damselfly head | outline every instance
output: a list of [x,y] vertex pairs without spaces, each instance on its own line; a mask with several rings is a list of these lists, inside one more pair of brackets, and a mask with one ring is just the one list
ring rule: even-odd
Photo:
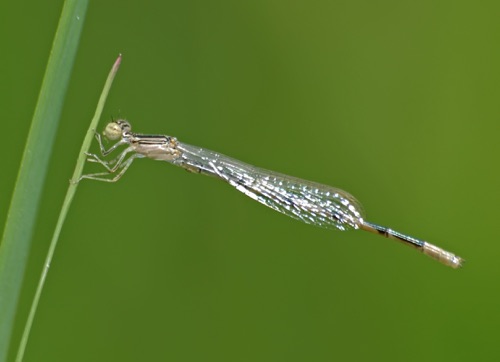
[[103,130],[103,134],[107,139],[112,140],[116,140],[122,137],[123,133],[130,132],[131,128],[130,124],[125,120],[119,120],[108,123],[104,131]]

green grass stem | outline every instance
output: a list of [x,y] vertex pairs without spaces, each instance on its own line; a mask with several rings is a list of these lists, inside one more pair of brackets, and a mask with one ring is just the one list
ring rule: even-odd
[[53,258],[58,241],[60,233],[78,185],[78,181],[82,173],[86,158],[85,154],[89,149],[91,144],[108,95],[110,89],[121,62],[121,54],[115,62],[109,74],[98,103],[95,113],[83,142],[71,181],[68,188],[58,219],[45,261],[42,272],[35,294],[17,353],[16,362],[21,362],[23,358],[29,335],[40,298],[45,282],[48,271]]

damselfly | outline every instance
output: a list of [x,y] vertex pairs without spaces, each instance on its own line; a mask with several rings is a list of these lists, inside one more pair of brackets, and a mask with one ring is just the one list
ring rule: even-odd
[[191,172],[213,176],[227,182],[241,192],[253,199],[281,213],[306,223],[328,228],[332,228],[344,231],[360,229],[381,235],[387,238],[396,240],[413,247],[434,259],[453,268],[462,267],[463,259],[430,243],[366,221],[360,203],[350,194],[340,189],[267,170],[250,165],[216,152],[179,142],[175,137],[133,133],[129,122],[122,119],[108,123],[103,133],[104,138],[118,141],[108,149],[104,147],[100,134],[95,133],[103,157],[105,157],[123,145],[127,146],[114,160],[108,161],[102,159],[96,154],[87,153],[89,162],[97,162],[106,168],[107,172],[83,175],[80,179],[89,179],[108,182],[115,182],[120,179],[136,158],[148,158],[168,162],[181,167]]

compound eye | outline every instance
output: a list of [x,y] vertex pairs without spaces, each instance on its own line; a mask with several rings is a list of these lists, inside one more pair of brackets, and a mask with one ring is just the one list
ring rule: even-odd
[[112,140],[116,140],[122,137],[122,127],[116,122],[110,122],[105,128],[103,132],[103,134],[107,139]]

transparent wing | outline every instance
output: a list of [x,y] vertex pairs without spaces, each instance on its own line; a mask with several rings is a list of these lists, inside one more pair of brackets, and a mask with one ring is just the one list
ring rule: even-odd
[[306,223],[328,228],[333,228],[341,230],[358,229],[362,221],[363,213],[361,205],[353,196],[342,190],[332,187],[259,168],[215,152],[197,147],[179,143],[179,148],[182,152],[182,159],[177,162],[181,166],[193,172],[198,172],[208,174],[223,179],[241,192],[255,200],[279,212]]

